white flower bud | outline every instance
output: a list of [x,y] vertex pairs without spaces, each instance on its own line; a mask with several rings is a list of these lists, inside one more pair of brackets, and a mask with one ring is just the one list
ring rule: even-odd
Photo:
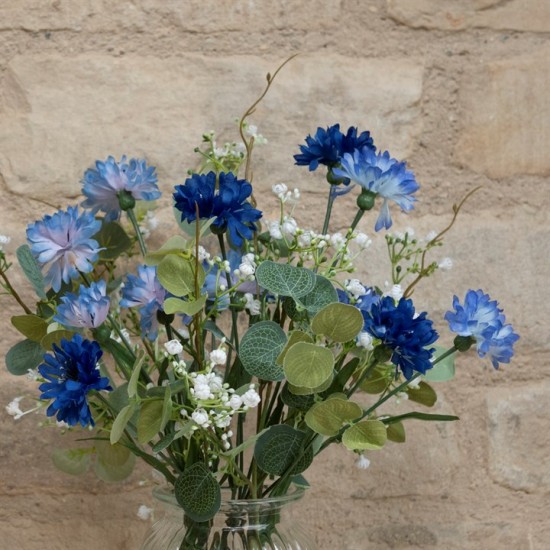
[[296,221],[291,217],[285,217],[281,226],[281,232],[287,239],[292,237],[297,233],[298,227]]
[[280,225],[279,222],[275,221],[273,222],[269,222],[268,225],[268,230],[270,235],[272,239],[279,240],[283,238]]
[[171,355],[176,355],[182,352],[183,351],[183,347],[181,343],[176,338],[165,343],[164,346],[167,352]]
[[244,297],[246,301],[245,305],[245,309],[249,311],[251,315],[258,315],[261,310],[261,302],[254,298],[253,294],[249,293],[245,293]]
[[363,250],[369,247],[372,243],[372,240],[364,233],[360,232],[353,238],[353,242],[362,250]]
[[243,404],[251,408],[254,408],[260,403],[261,399],[258,393],[253,389],[249,389],[242,397]]
[[358,279],[350,279],[345,281],[344,285],[347,291],[351,294],[354,299],[356,299],[367,294],[366,288],[362,285]]
[[370,466],[370,461],[364,454],[360,454],[358,458],[355,463],[355,466],[359,469],[365,470],[366,469]]
[[216,349],[218,350],[213,350],[210,354],[210,360],[215,364],[219,365],[223,365],[225,364],[227,359],[227,355],[225,351],[222,349]]
[[210,424],[210,419],[208,413],[203,409],[201,408],[194,411],[191,416],[192,420],[198,425],[206,429]]
[[235,410],[239,409],[242,405],[243,401],[240,396],[236,395],[238,394],[233,394],[230,399],[228,404],[231,408],[231,409]]
[[345,244],[346,243],[346,239],[342,234],[338,232],[339,233],[334,233],[330,238],[330,243],[336,250],[340,250]]
[[451,270],[453,266],[453,262],[451,258],[449,257],[445,257],[438,265],[439,269],[444,270],[442,271],[447,271]]
[[283,183],[279,183],[281,184],[276,184],[272,186],[272,190],[274,194],[280,198],[283,198],[286,194],[288,190],[288,187]]
[[360,347],[364,348],[369,351],[373,350],[374,349],[373,344],[373,338],[369,333],[365,331],[361,331],[357,337],[357,346]]

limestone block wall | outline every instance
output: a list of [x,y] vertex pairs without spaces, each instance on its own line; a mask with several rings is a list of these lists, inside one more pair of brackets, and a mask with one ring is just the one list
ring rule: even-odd
[[[158,245],[171,230],[170,190],[198,160],[192,152],[204,132],[214,128],[223,139],[233,139],[234,122],[263,89],[265,74],[294,52],[301,55],[286,67],[252,120],[270,143],[255,151],[254,184],[269,218],[276,205],[268,195],[272,184],[284,182],[301,187],[303,199],[296,212],[302,226],[319,227],[327,188],[321,177],[293,165],[292,155],[308,133],[335,122],[371,130],[377,145],[408,161],[422,187],[415,212],[395,215],[397,229],[413,226],[419,234],[443,227],[451,217],[451,205],[476,186],[483,187],[466,206],[442,253],[453,258],[454,268],[433,278],[414,295],[419,308],[428,306],[439,327],[453,295],[481,287],[498,300],[521,337],[514,362],[497,372],[473,355],[459,357],[456,380],[436,387],[440,398],[435,410],[460,416],[460,422],[445,425],[408,423],[406,445],[390,444],[372,455],[368,471],[354,470],[352,457],[341,449],[333,448],[307,473],[312,486],[302,511],[322,550],[412,548],[478,549],[547,549],[550,529],[547,517],[550,477],[547,460],[550,449],[550,318],[548,306],[550,208],[550,3],[545,0],[233,0],[4,0],[0,1],[0,232],[11,236],[8,253],[23,243],[26,224],[59,207],[78,202],[80,176],[96,160],[111,155],[145,156],[157,169],[165,199],[158,212],[162,223],[151,238]],[[135,549],[148,524],[135,515],[140,504],[151,505],[149,471],[143,467],[128,481],[115,487],[97,481],[93,475],[69,477],[57,471],[48,457],[54,443],[70,445],[70,437],[37,426],[41,418],[33,414],[16,422],[2,411],[13,396],[37,392],[34,383],[9,376],[3,366],[0,372],[0,547],[33,550]],[[362,279],[383,281],[387,267],[381,238],[360,263]],[[0,356],[18,339],[8,317],[19,312],[15,303],[1,295]],[[348,224],[352,201],[344,198],[330,228],[335,231]],[[372,235],[374,220],[368,217],[360,227]],[[15,282],[24,285],[21,275],[14,270]]]

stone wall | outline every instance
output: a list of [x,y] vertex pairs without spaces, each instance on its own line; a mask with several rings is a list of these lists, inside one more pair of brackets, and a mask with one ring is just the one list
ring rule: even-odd
[[[303,512],[322,549],[415,548],[476,549],[547,549],[550,529],[547,517],[550,477],[548,468],[550,407],[548,276],[550,141],[550,3],[546,0],[246,0],[1,0],[0,15],[0,234],[11,234],[10,253],[23,242],[25,225],[57,207],[76,202],[82,173],[95,160],[114,154],[145,155],[158,169],[161,187],[167,196],[173,184],[183,182],[187,168],[197,163],[193,151],[203,132],[212,128],[232,140],[233,122],[262,90],[265,74],[294,52],[302,54],[284,69],[253,119],[270,143],[256,151],[254,178],[257,194],[265,192],[268,213],[275,206],[268,197],[271,185],[283,181],[300,186],[304,195],[296,214],[304,225],[317,226],[327,187],[320,177],[292,164],[292,155],[307,134],[334,122],[371,130],[378,146],[408,160],[422,186],[417,209],[409,216],[396,214],[398,229],[412,224],[420,233],[445,226],[451,215],[451,205],[474,187],[482,185],[449,236],[444,254],[454,258],[454,270],[434,276],[415,296],[419,307],[429,303],[433,318],[441,320],[453,293],[482,288],[498,299],[521,337],[514,362],[497,372],[473,355],[459,357],[457,379],[437,388],[440,398],[435,410],[462,417],[456,424],[409,423],[406,445],[391,444],[370,456],[372,464],[366,472],[353,469],[353,457],[338,448],[331,449],[307,474],[312,485]],[[143,468],[121,486],[108,486],[89,476],[70,478],[55,470],[48,456],[54,442],[66,443],[54,429],[39,429],[36,414],[19,420],[0,414],[0,547],[23,549],[134,549],[148,524],[135,516],[140,504],[151,504],[148,471]],[[37,392],[33,384],[1,370],[0,403],[3,408],[16,395]],[[19,311],[9,299],[2,297],[1,355],[18,339],[8,317]],[[362,267],[364,277],[382,277],[386,266],[382,248],[369,252]],[[152,236],[157,245],[170,230],[167,200],[160,208],[161,228]],[[332,229],[342,228],[348,220],[346,208],[336,215]],[[370,217],[361,227],[372,234]]]

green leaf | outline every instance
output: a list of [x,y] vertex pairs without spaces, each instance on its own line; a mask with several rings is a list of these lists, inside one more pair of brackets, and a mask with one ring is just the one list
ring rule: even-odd
[[304,342],[298,342],[291,347],[286,354],[284,361],[284,373],[289,383],[295,386],[312,389],[317,388],[327,381],[333,375],[334,359],[331,349]]
[[292,320],[296,322],[301,322],[306,320],[308,316],[307,314],[307,310],[303,309],[299,309],[297,303],[293,298],[289,297],[285,297],[283,300],[283,308],[288,317]]
[[315,285],[312,291],[306,295],[296,300],[299,304],[307,310],[310,315],[314,315],[331,303],[338,302],[338,295],[336,290],[329,280],[317,274]]
[[52,454],[52,461],[57,468],[63,472],[72,475],[80,475],[86,473],[89,468],[91,460],[90,452],[90,448],[80,449],[55,449]]
[[313,339],[307,333],[297,330],[290,332],[288,341],[286,345],[281,353],[277,359],[277,364],[283,365],[285,356],[287,352],[295,343],[302,342],[313,343]]
[[394,376],[395,368],[394,366],[380,365],[374,368],[369,377],[360,386],[363,391],[370,394],[380,394],[387,388]]
[[282,367],[277,364],[277,359],[283,350],[287,341],[285,333],[281,327],[276,323],[272,321],[261,321],[251,326],[242,338],[239,350],[239,357],[245,369],[250,375],[255,376],[263,380],[278,381],[284,379],[284,373]]
[[61,340],[66,339],[64,340],[70,341],[75,334],[73,331],[65,330],[59,330],[48,333],[42,339],[40,343],[45,350],[49,350],[53,349],[53,345],[55,344],[60,347]]
[[344,432],[342,438],[342,442],[348,450],[377,450],[383,447],[387,439],[387,434],[385,424],[378,420],[366,420],[353,425]]
[[171,389],[168,384],[165,389],[163,404],[161,422],[161,430],[163,430],[170,419],[171,419],[172,409]]
[[178,255],[185,251],[187,251],[190,247],[188,240],[179,235],[171,236],[162,247],[156,251],[148,252],[145,258],[145,263],[150,266],[158,265],[162,260],[162,259],[171,254],[175,254]]
[[[195,262],[194,258],[185,258],[181,255],[169,254],[162,259],[158,265],[157,270],[157,275],[161,285],[173,295],[179,297],[183,297],[193,293],[195,289]],[[204,282],[205,276],[204,270],[200,264],[198,266],[198,284],[200,288]]]
[[128,383],[128,397],[132,398],[137,394],[139,378],[141,370],[142,365],[145,359],[145,353],[142,352],[140,357],[137,360],[135,365],[134,365],[130,379]]
[[400,422],[396,422],[388,425],[387,428],[387,436],[388,440],[399,443],[405,442],[406,438],[405,430],[404,425]]
[[130,403],[121,409],[115,419],[111,428],[110,437],[110,443],[113,445],[119,441],[123,434],[129,422],[134,414],[136,406],[135,403]]
[[153,400],[149,401],[143,402],[139,414],[137,425],[137,434],[138,440],[141,444],[145,444],[152,440],[161,430],[163,418],[163,400]]
[[34,257],[28,245],[24,244],[16,250],[16,255],[19,263],[25,275],[33,287],[38,297],[43,300],[48,300],[44,289],[45,284],[44,279],[38,263]]
[[256,271],[256,278],[260,286],[271,292],[280,296],[290,296],[296,299],[310,293],[315,286],[316,276],[313,271],[303,268],[295,267],[288,264],[280,264],[272,261],[266,260],[259,265]]
[[110,222],[103,221],[101,229],[94,237],[95,239],[103,249],[99,253],[99,260],[116,260],[121,254],[130,249],[132,242],[130,238],[120,224],[114,221]]
[[319,394],[329,389],[333,382],[334,376],[334,370],[328,379],[323,383],[315,388],[311,388],[292,385],[293,384],[288,383],[288,387],[289,391],[298,396],[302,396],[315,394]]
[[315,402],[314,395],[310,394],[304,395],[297,395],[291,392],[289,385],[285,384],[281,392],[281,399],[286,406],[290,407],[295,408],[301,411],[307,411]]
[[135,455],[127,448],[120,444],[111,445],[109,441],[98,440],[96,444],[97,459],[95,465],[95,471],[97,476],[104,481],[109,483],[122,481],[128,477],[133,471],[135,464]]
[[206,304],[207,296],[206,294],[193,301],[185,301],[178,298],[170,297],[164,301],[164,312],[167,314],[184,314],[192,316],[199,312]]
[[361,406],[353,402],[338,398],[331,398],[331,399],[315,404],[305,415],[306,424],[315,432],[326,436],[334,436],[342,429],[343,425],[360,417],[363,413]]
[[36,342],[40,342],[47,332],[48,325],[46,321],[37,315],[20,315],[18,316],[12,316],[11,321],[16,329],[27,338]]
[[7,368],[10,373],[18,376],[27,374],[28,370],[36,368],[43,361],[44,351],[40,344],[36,342],[27,339],[20,342],[11,347],[5,358]]
[[174,487],[176,499],[185,512],[193,521],[200,522],[204,522],[209,520],[216,514],[220,507],[221,501],[221,489],[219,484],[206,465],[196,462],[182,473],[177,479]]
[[426,406],[431,407],[436,403],[437,399],[437,395],[433,388],[426,383],[421,381],[417,390],[411,387],[407,387],[407,392],[409,400],[419,403]]
[[312,321],[311,327],[314,333],[319,335],[321,334],[335,342],[344,343],[354,339],[363,327],[364,321],[361,313],[358,308],[351,305],[340,303],[332,303],[327,306],[317,313]]
[[[451,380],[455,375],[455,356],[452,354],[436,364],[423,375],[424,379],[430,382],[441,382]],[[435,346],[436,350],[432,360],[435,361],[440,356],[448,350],[446,348],[439,346]]]
[[386,417],[381,421],[385,424],[391,424],[406,419],[417,419],[425,421],[454,421],[459,420],[459,417],[450,415],[433,414],[429,413],[424,413],[413,411],[405,414],[391,417]]
[[303,445],[307,437],[306,433],[284,424],[280,424],[269,427],[259,438],[256,443],[254,451],[254,456],[259,468],[267,474],[279,476],[283,474],[298,460],[296,464],[292,469],[290,473],[295,475],[300,473],[309,467],[313,459],[313,454],[310,447],[304,452]]

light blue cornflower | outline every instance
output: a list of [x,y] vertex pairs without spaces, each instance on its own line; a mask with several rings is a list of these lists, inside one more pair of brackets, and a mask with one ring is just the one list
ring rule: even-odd
[[136,200],[150,201],[159,198],[161,194],[158,188],[155,167],[148,166],[144,160],[134,159],[127,160],[123,155],[119,163],[110,155],[105,162],[96,161],[96,169],[88,169],[85,173],[82,181],[83,187],[82,192],[88,198],[81,204],[86,208],[90,208],[95,213],[99,211],[105,212],[105,219],[110,220],[115,220],[119,218],[121,210],[119,202],[119,193],[126,191]]
[[499,363],[509,363],[513,353],[513,346],[520,336],[513,332],[512,326],[505,323],[505,318],[496,300],[491,300],[490,296],[481,290],[468,290],[465,297],[463,306],[456,295],[453,299],[453,307],[455,311],[448,311],[444,318],[449,324],[450,330],[462,337],[474,337],[479,357],[489,356],[494,368],[498,368]]
[[167,294],[165,289],[161,285],[156,275],[156,266],[138,266],[138,276],[129,274],[128,279],[122,291],[123,298],[120,302],[121,307],[137,307],[140,314],[140,324],[142,336],[154,341],[158,334],[158,325],[157,312],[163,311],[163,305]]
[[86,328],[97,328],[104,322],[109,312],[110,300],[106,293],[106,283],[103,279],[98,282],[94,282],[88,287],[81,285],[78,295],[73,293],[68,293],[61,297],[61,303],[57,309],[57,313],[54,317],[54,321],[69,327]]
[[60,290],[62,282],[66,283],[79,276],[79,272],[84,273],[91,272],[94,268],[93,264],[98,258],[98,254],[100,250],[99,243],[91,237],[99,231],[102,222],[95,219],[93,213],[85,212],[79,215],[78,207],[74,206],[51,215],[47,215],[42,219],[29,225],[26,232],[31,251],[39,263],[46,271],[45,280],[46,284],[50,284],[56,293]]
[[416,200],[412,195],[420,188],[413,173],[407,170],[405,162],[399,162],[390,156],[388,152],[377,153],[369,147],[355,150],[352,154],[346,152],[341,160],[341,167],[332,169],[336,177],[345,177],[357,183],[367,190],[383,198],[383,202],[381,210],[375,225],[375,230],[378,231],[383,228],[390,229],[392,222],[389,207],[389,201],[393,201],[404,211],[413,210]]

